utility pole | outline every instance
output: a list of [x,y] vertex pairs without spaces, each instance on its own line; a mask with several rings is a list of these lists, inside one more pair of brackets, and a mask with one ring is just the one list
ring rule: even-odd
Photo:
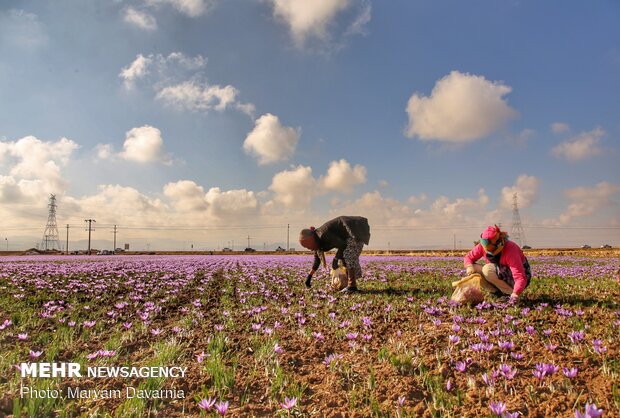
[[84,221],[87,222],[88,222],[88,247],[87,254],[90,255],[91,253],[91,233],[94,229],[92,227],[92,223],[97,221],[93,219],[88,219]]
[[248,242],[248,248],[250,248],[250,237],[248,234],[247,238]]
[[287,244],[286,251],[289,251],[290,249],[289,237],[290,233],[290,224],[287,224]]
[[69,239],[69,224],[67,224],[66,227],[67,232],[66,235],[66,255],[70,254],[69,253],[68,247]]

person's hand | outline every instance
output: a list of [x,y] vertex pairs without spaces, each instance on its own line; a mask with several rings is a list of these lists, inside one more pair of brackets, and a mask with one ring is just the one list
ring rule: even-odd
[[517,303],[519,299],[519,295],[515,293],[512,293],[510,297],[509,301],[511,304],[515,304]]
[[308,275],[305,281],[305,286],[308,288],[312,287],[311,286],[311,284],[312,274],[308,274]]
[[468,264],[466,268],[466,273],[467,275],[471,275],[471,274],[475,273],[475,270],[472,264]]

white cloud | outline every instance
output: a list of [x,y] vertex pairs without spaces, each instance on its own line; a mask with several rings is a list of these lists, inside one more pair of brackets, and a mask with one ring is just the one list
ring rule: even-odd
[[500,208],[512,208],[513,204],[513,197],[516,192],[517,194],[517,200],[519,208],[524,208],[529,206],[536,200],[538,191],[539,181],[536,177],[525,175],[519,175],[514,186],[502,188],[500,202]]
[[410,225],[414,218],[413,211],[405,204],[395,199],[382,196],[379,191],[374,191],[365,193],[358,199],[344,203],[340,206],[332,208],[330,212],[333,216],[344,214],[362,214],[371,221],[371,234],[376,235],[373,231],[373,225]]
[[258,201],[253,191],[248,191],[244,189],[226,191],[222,192],[219,187],[213,187],[206,193],[206,200],[209,205],[209,214],[216,219],[238,220],[240,216],[247,216],[256,212],[258,208]]
[[567,208],[559,217],[557,223],[564,225],[569,224],[576,218],[580,218],[589,216],[603,208],[608,207],[616,207],[619,205],[612,199],[620,194],[620,185],[607,182],[601,182],[593,187],[581,187],[565,190],[565,196],[569,199],[570,203]]
[[39,20],[37,15],[23,10],[13,9],[6,11],[0,11],[0,47],[5,46],[28,50],[34,50],[46,45],[48,41],[48,37],[44,26]]
[[67,182],[62,178],[61,170],[68,164],[71,154],[79,147],[76,143],[66,138],[62,138],[55,142],[44,142],[33,136],[28,136],[13,142],[0,142],[0,162],[11,159],[13,163],[9,173],[13,180],[5,179],[4,185],[17,185],[24,194],[31,195],[59,193],[67,188]]
[[169,183],[165,185],[163,189],[164,195],[171,199],[176,209],[181,212],[205,211],[207,208],[206,194],[203,188],[192,181],[188,180],[182,180],[175,183]]
[[516,111],[507,104],[503,97],[511,92],[512,88],[499,82],[488,81],[484,77],[454,71],[438,81],[434,87],[429,98],[414,93],[410,98],[406,110],[409,120],[408,126],[405,133],[409,137],[416,136],[423,140],[436,140],[452,142],[468,142],[485,137],[500,128],[510,119],[516,115]]
[[123,18],[125,22],[144,30],[151,31],[157,29],[157,22],[154,16],[150,14],[136,9],[132,7],[128,7],[123,11],[124,15]]
[[103,160],[110,159],[114,158],[114,152],[113,148],[111,144],[98,144],[95,149],[97,154],[97,158]]
[[118,76],[123,79],[125,88],[130,89],[134,87],[135,80],[142,78],[148,73],[148,67],[152,61],[152,57],[146,57],[141,54],[138,54],[135,60],[128,66],[122,69]]
[[331,162],[326,175],[320,179],[321,185],[327,190],[338,192],[347,193],[351,192],[355,185],[366,183],[366,169],[364,166],[358,165],[352,168],[350,164],[342,158],[341,160]]
[[300,130],[290,127],[283,126],[277,116],[267,113],[256,120],[254,129],[248,134],[244,142],[243,147],[246,153],[251,154],[258,157],[259,164],[264,165],[287,160],[295,151],[300,135]]
[[282,20],[288,25],[295,44],[299,47],[303,46],[307,38],[312,36],[321,39],[325,39],[328,35],[328,28],[338,14],[349,6],[350,0],[315,0],[311,1],[303,0],[270,0],[273,6],[273,13],[275,17]]
[[351,35],[360,34],[365,35],[367,32],[366,27],[369,23],[371,21],[372,9],[370,1],[364,2],[359,13],[355,19],[348,28],[345,35]]
[[432,203],[431,208],[434,212],[444,217],[445,221],[451,221],[464,219],[466,215],[474,215],[483,211],[488,206],[489,200],[484,189],[480,189],[478,192],[478,199],[464,198],[458,198],[452,201],[447,197],[441,196]]
[[[307,207],[315,197],[331,192],[342,194],[352,192],[354,185],[365,183],[366,179],[366,167],[359,165],[352,167],[345,159],[337,161],[332,161],[325,176],[321,176],[318,180],[312,176],[312,168],[300,165],[278,173],[273,178],[269,190],[274,193],[275,202],[283,204],[287,207],[299,209]],[[332,202],[339,202],[338,198]]]
[[175,8],[179,12],[189,17],[198,17],[207,13],[212,7],[214,2],[209,0],[145,0],[147,4],[157,7],[167,4]]
[[238,90],[229,85],[223,87],[215,85],[200,85],[192,81],[187,81],[180,84],[166,87],[160,90],[155,98],[162,101],[166,104],[182,110],[201,111],[207,111],[211,109],[222,111],[235,103]]
[[146,56],[139,54],[133,62],[121,70],[118,76],[122,79],[125,88],[130,90],[138,85],[147,87],[155,91],[155,99],[178,110],[201,111],[207,112],[211,110],[223,111],[231,108],[236,109],[253,118],[255,110],[254,104],[238,101],[239,90],[231,85],[222,86],[207,82],[202,70],[206,67],[207,59],[200,55],[189,57],[180,52],[174,52],[166,56],[159,54],[150,54]]
[[561,122],[554,122],[556,123],[552,123],[550,127],[552,132],[556,134],[558,134],[565,133],[570,131],[570,127],[568,124]]
[[203,188],[192,181],[187,180],[183,180],[175,183],[169,183],[164,186],[164,193],[172,202],[177,211],[203,218],[210,221],[219,221],[224,220],[233,221],[238,220],[240,216],[248,216],[255,213],[259,207],[258,201],[254,192],[243,189],[235,190],[223,191],[218,187],[212,187],[206,194]]
[[147,218],[149,226],[155,226],[173,222],[170,218],[171,210],[161,200],[152,198],[131,187],[118,185],[99,185],[97,194],[78,198],[65,198],[66,205],[72,208],[71,212],[81,216],[86,213],[89,218],[96,219],[98,224],[121,222],[125,225],[143,225]]
[[312,168],[299,165],[290,170],[277,173],[273,178],[269,190],[275,193],[275,201],[283,204],[288,207],[303,208],[309,205],[313,198],[319,194],[317,181],[312,175]]
[[571,139],[556,146],[551,151],[553,156],[573,162],[585,159],[602,154],[602,150],[600,146],[600,139],[605,135],[605,131],[600,128],[595,128],[593,131],[582,133],[576,137]]
[[123,151],[118,154],[120,158],[131,161],[142,163],[160,162],[166,164],[170,164],[170,157],[164,152],[163,141],[160,130],[146,124],[145,126],[134,128],[127,132],[123,147]]

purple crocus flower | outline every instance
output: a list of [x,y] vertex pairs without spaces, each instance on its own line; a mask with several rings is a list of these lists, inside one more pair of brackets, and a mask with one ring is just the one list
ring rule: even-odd
[[214,405],[215,410],[223,417],[227,413],[229,406],[229,402],[227,401],[221,401]]
[[203,399],[198,403],[198,407],[206,411],[210,410],[214,405],[216,401],[216,400],[210,397],[207,399]]
[[580,342],[584,340],[585,338],[585,333],[582,331],[574,331],[570,333],[569,332],[568,336],[572,343],[575,344]]
[[449,392],[451,392],[454,386],[452,380],[453,379],[448,379],[446,383],[446,390]]
[[545,344],[545,346],[548,350],[552,352],[556,350],[558,346],[557,344],[547,343],[549,344]]
[[514,343],[511,341],[498,341],[498,346],[501,350],[506,351],[510,351],[514,349]]
[[585,412],[583,413],[577,410],[575,410],[575,418],[597,418],[603,415],[604,411],[603,409],[599,409],[595,404],[589,404],[587,403],[585,407]]
[[288,397],[285,397],[284,402],[283,402],[280,404],[283,409],[288,411],[294,408],[297,404],[297,397],[293,397],[289,399]]
[[493,387],[495,385],[495,381],[494,377],[487,374],[488,373],[483,373],[485,374],[482,374],[482,379],[485,384],[489,387]]
[[36,351],[30,350],[29,353],[30,358],[35,359],[39,358],[42,354],[42,351]]
[[489,407],[494,415],[498,417],[500,417],[506,412],[507,408],[505,403],[500,401],[497,402],[491,401],[489,405]]
[[467,363],[462,361],[460,361],[455,364],[455,369],[460,372],[462,373],[466,371],[467,367]]
[[507,364],[501,364],[499,368],[499,370],[504,377],[508,380],[510,380],[514,378],[517,372],[517,370],[512,368],[513,367]]
[[570,379],[574,378],[576,377],[578,373],[578,369],[577,368],[573,368],[567,369],[569,368],[563,368],[562,370],[564,375]]

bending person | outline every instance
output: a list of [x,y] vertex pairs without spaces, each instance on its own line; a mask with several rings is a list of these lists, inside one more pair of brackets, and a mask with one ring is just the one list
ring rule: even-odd
[[[531,281],[531,271],[529,263],[520,247],[515,243],[509,240],[507,234],[496,225],[487,227],[480,237],[480,241],[464,258],[464,265],[467,270],[467,274],[479,273],[490,283],[505,295],[510,295],[511,300],[516,301]],[[484,257],[486,261],[485,266],[475,263],[480,259]]]
[[311,280],[313,275],[322,264],[327,269],[324,253],[332,249],[337,249],[332,265],[335,270],[338,266],[338,261],[342,260],[347,270],[347,287],[341,291],[347,293],[357,292],[357,281],[362,274],[359,258],[364,244],[368,245],[370,237],[370,230],[367,218],[356,216],[340,216],[325,223],[318,228],[311,227],[300,232],[299,241],[304,248],[314,251],[314,260],[311,271],[307,277],[305,283],[306,287],[311,287]]

